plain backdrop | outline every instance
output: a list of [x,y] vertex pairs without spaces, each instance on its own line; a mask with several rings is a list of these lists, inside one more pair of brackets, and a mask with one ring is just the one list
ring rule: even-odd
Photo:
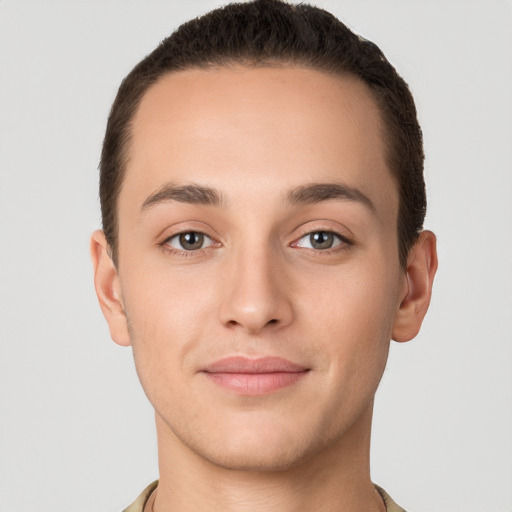
[[[97,166],[108,111],[120,81],[135,64],[180,23],[223,3],[216,0],[168,1],[146,0],[46,1],[0,0],[0,510],[7,512],[115,512],[124,509],[157,474],[154,417],[137,380],[130,349],[116,346],[110,338],[94,294],[88,250],[90,232],[100,226]],[[425,139],[429,209],[425,226],[438,234],[440,263],[432,304],[421,334],[409,344],[392,344],[389,364],[377,396],[372,452],[372,477],[410,512],[512,512],[512,2],[505,0],[380,0],[318,0],[317,4],[331,11],[357,32],[376,42],[410,85],[416,99]]]

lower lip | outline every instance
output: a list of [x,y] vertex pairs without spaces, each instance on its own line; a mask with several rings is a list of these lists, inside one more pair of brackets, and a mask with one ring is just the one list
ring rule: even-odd
[[290,386],[296,383],[306,375],[309,371],[302,371],[300,372],[286,372],[264,373],[252,374],[254,373],[213,373],[205,372],[206,376],[217,385],[226,389],[245,395],[255,396],[270,393]]

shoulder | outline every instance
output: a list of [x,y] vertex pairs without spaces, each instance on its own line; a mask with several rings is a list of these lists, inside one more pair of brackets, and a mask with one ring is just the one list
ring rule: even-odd
[[395,502],[384,489],[374,484],[375,487],[381,496],[386,506],[386,511],[389,512],[406,512],[405,510],[396,503]]
[[130,506],[126,508],[123,512],[143,512],[145,505],[151,494],[156,488],[158,484],[158,480],[157,480],[146,487],[142,493],[139,496]]

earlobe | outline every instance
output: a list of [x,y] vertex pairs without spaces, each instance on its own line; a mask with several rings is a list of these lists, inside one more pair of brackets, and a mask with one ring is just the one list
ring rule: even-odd
[[395,341],[404,342],[413,339],[418,333],[425,315],[428,309],[431,297],[433,280],[438,266],[435,235],[429,231],[423,231],[409,253],[406,272],[404,278],[404,286],[400,304],[396,313],[393,328],[392,336]]
[[130,345],[130,339],[127,325],[127,321],[123,303],[118,273],[109,253],[109,247],[104,234],[102,230],[97,230],[91,235],[90,251],[94,272],[94,283],[96,292],[101,309],[109,326],[110,333],[113,341],[120,345],[126,346]]

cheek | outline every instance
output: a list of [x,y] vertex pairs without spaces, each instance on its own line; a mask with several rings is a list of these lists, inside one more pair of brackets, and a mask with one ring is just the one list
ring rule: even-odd
[[398,290],[398,273],[391,270],[383,261],[371,265],[354,265],[325,276],[318,284],[324,284],[314,288],[315,292],[309,295],[307,304],[303,304],[304,314],[308,309],[308,317],[315,320],[311,327],[317,330],[319,340],[318,351],[328,355],[329,361],[324,361],[331,367],[330,372],[347,375],[354,373],[367,372],[370,377],[373,372],[377,374],[383,370],[387,358],[396,306]]
[[165,388],[171,385],[179,386],[178,375],[191,370],[187,355],[192,353],[204,337],[208,319],[211,315],[212,302],[212,288],[200,287],[204,280],[201,276],[192,277],[185,272],[176,273],[171,271],[169,266],[165,269],[153,267],[146,265],[143,272],[125,274],[130,276],[129,281],[122,282],[123,296],[135,362],[138,374],[147,394],[151,394],[154,383]]
[[126,309],[130,315],[132,328],[136,330],[138,334],[152,334],[156,343],[164,336],[170,341],[177,342],[196,329],[209,306],[214,285],[210,276],[206,275],[204,271],[193,266],[184,266],[178,267],[168,263],[162,258],[156,258],[156,262],[146,258],[144,265],[134,265],[135,271],[124,273],[130,278],[121,282]]

